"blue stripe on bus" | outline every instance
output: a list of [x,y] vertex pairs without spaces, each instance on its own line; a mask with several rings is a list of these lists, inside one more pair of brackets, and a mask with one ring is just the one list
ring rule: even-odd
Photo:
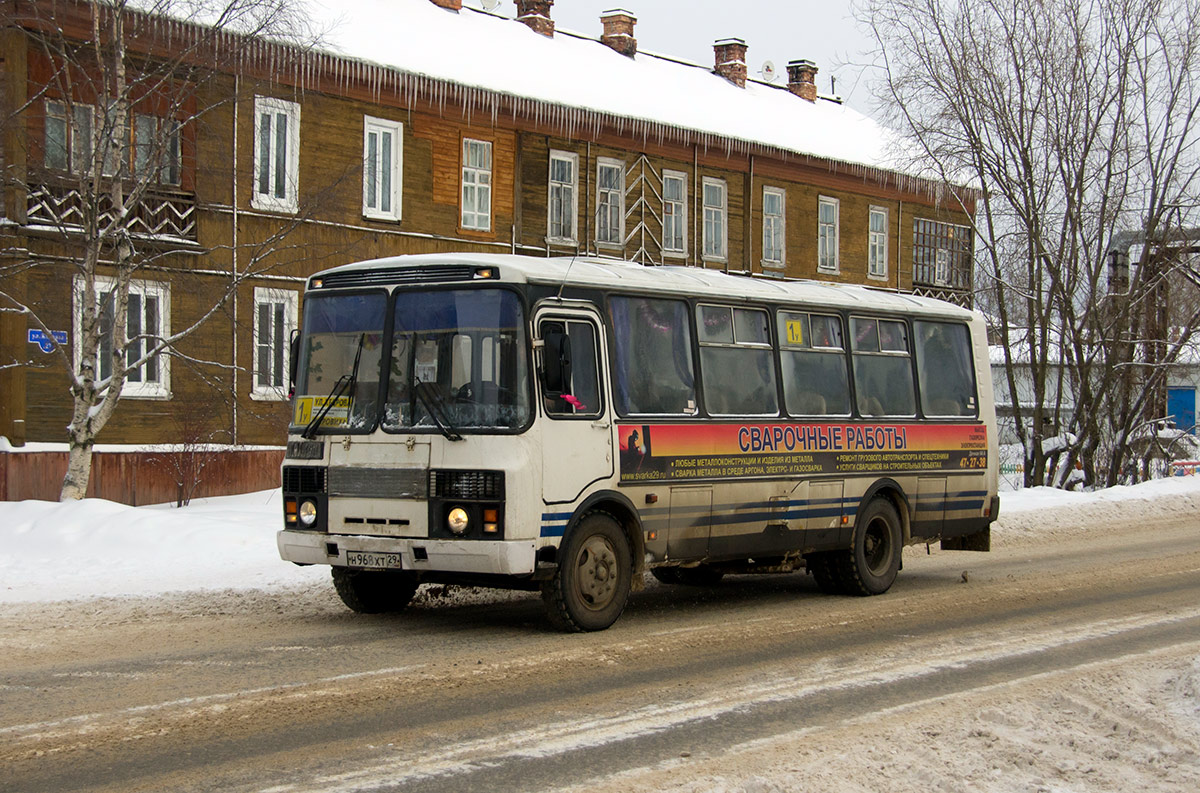
[[[860,496],[840,498],[807,500],[797,499],[777,502],[733,503],[714,505],[711,509],[709,525],[755,524],[783,520],[845,516],[852,520],[856,514],[856,509],[845,510],[846,506],[857,506]],[[944,502],[940,496],[922,496],[917,503],[940,502],[945,510],[973,510],[982,509],[987,491],[963,491],[946,495]],[[558,512],[541,514],[540,537],[563,537],[574,512]],[[661,520],[645,522],[658,522],[669,517],[670,508],[659,507],[651,510],[641,510],[643,518],[657,517]],[[698,506],[686,510],[681,514],[706,512],[706,508]]]

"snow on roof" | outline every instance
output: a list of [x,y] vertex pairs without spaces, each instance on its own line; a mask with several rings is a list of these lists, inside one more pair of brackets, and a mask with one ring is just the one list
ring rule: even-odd
[[[599,125],[598,114],[631,120],[629,131],[656,138],[672,131],[692,132],[868,168],[899,172],[901,141],[894,133],[846,105],[824,99],[812,103],[790,93],[785,87],[748,80],[743,90],[712,72],[712,68],[642,51],[632,58],[619,54],[598,40],[559,29],[552,38],[538,34],[521,22],[466,7],[458,13],[437,7],[429,0],[309,0],[314,23],[325,32],[321,46],[329,53],[385,69],[567,109],[567,126]],[[545,109],[532,106],[522,110],[537,117]]]

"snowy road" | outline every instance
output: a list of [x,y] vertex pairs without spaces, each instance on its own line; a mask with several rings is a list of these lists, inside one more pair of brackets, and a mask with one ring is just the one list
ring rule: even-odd
[[0,791],[525,791],[573,787],[590,791],[747,791],[929,789],[1020,790],[1200,790],[1200,532],[1194,512],[1141,521],[1061,523],[1052,536],[1009,534],[990,555],[906,550],[905,569],[889,595],[867,599],[823,597],[807,576],[735,578],[708,590],[648,586],[612,630],[570,637],[547,632],[538,599],[525,595],[427,596],[409,614],[367,618],[344,611],[326,587],[201,593],[182,598],[15,604],[0,607],[4,662],[0,680]]

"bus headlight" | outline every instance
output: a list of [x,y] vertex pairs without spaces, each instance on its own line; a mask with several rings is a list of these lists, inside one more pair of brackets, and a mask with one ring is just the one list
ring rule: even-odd
[[299,521],[306,526],[312,526],[316,523],[317,517],[317,507],[314,501],[308,500],[303,500],[299,506]]
[[469,523],[469,518],[466,510],[460,507],[456,507],[450,511],[447,517],[447,525],[450,531],[457,535],[461,535],[465,533]]

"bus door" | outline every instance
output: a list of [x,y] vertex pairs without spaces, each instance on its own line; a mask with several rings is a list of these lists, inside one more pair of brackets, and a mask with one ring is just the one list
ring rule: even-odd
[[536,337],[540,344],[539,366],[541,395],[543,466],[543,499],[548,505],[574,502],[590,484],[612,478],[614,470],[610,413],[601,384],[601,372],[606,371],[604,363],[604,336],[598,316],[591,310],[551,307],[539,311],[535,316]]

